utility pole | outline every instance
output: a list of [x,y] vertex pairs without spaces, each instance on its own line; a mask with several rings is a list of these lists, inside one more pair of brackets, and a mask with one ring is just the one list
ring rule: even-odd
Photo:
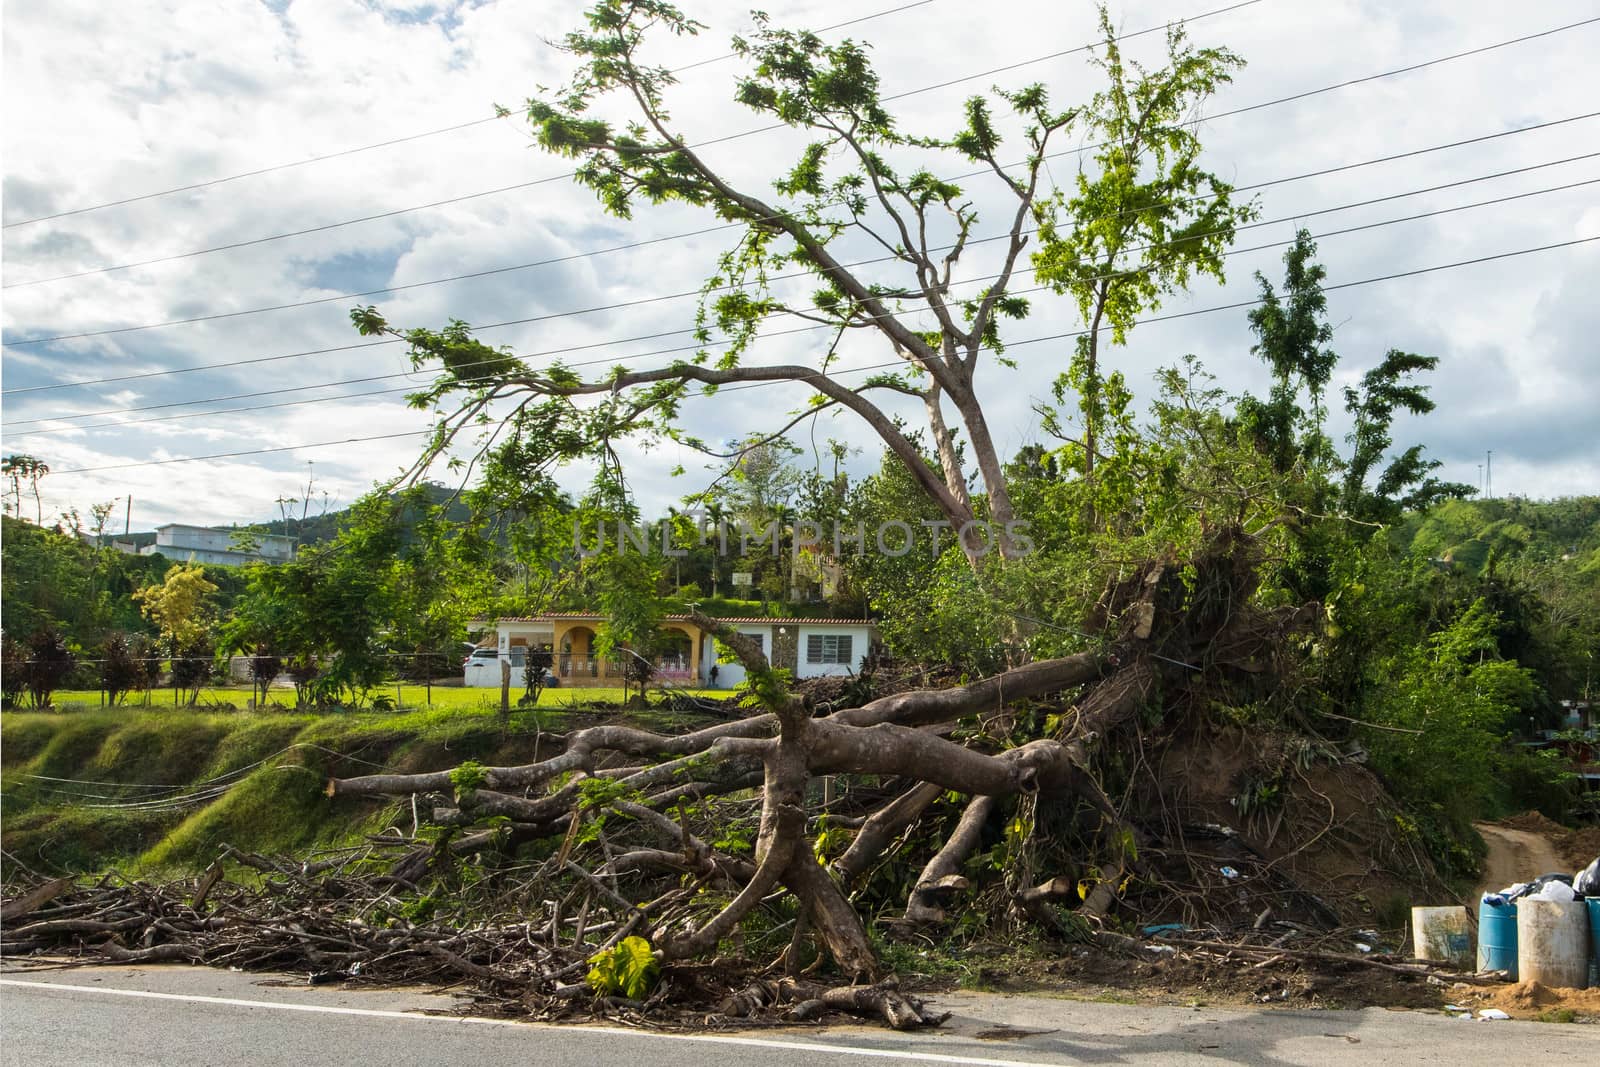
[[127,498],[125,513],[125,537],[129,536],[131,529],[131,508],[132,498],[131,494]]
[[1477,464],[1478,478],[1479,482],[1478,486],[1480,494],[1480,499],[1484,496],[1484,484],[1483,480],[1484,472],[1484,465],[1480,463]]
[[1493,499],[1492,488],[1492,450],[1487,450],[1486,455],[1485,486],[1485,495],[1486,499]]

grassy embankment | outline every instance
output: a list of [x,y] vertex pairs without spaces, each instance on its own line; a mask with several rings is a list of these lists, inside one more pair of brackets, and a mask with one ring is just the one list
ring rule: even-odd
[[[411,831],[411,809],[371,799],[328,799],[322,790],[329,775],[349,776],[384,769],[408,772],[445,769],[470,758],[488,764],[520,764],[548,754],[550,735],[616,713],[557,706],[514,710],[503,719],[481,690],[434,690],[454,696],[469,695],[478,702],[397,712],[301,711],[275,706],[254,710],[170,707],[141,708],[60,705],[59,710],[0,713],[0,787],[4,803],[0,842],[13,859],[43,873],[85,873],[109,868],[151,876],[190,872],[211,863],[224,841],[250,851],[291,853],[360,843],[365,835],[395,825]],[[676,729],[700,717],[667,710],[629,711],[629,719],[653,728]]]

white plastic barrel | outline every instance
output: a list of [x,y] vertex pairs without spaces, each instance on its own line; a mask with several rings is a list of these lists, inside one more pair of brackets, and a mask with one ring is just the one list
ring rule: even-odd
[[1472,943],[1466,908],[1459,906],[1412,907],[1414,954],[1419,959],[1447,962],[1466,969],[1472,966]]
[[1548,987],[1565,988],[1584,988],[1587,981],[1588,937],[1587,907],[1583,900],[1563,902],[1524,899],[1518,901],[1517,931],[1518,937],[1518,976],[1521,981],[1536,981]]

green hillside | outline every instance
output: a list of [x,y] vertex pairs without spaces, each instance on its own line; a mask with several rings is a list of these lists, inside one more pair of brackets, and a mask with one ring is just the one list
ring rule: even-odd
[[1600,567],[1600,495],[1541,501],[1514,499],[1446,501],[1423,515],[1410,516],[1397,535],[1411,551],[1454,564],[1472,574],[1483,575],[1492,561],[1523,560],[1529,562],[1570,564],[1575,571],[1593,572]]

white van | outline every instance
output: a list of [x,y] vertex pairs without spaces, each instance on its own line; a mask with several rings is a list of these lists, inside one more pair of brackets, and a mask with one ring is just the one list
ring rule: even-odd
[[[464,685],[468,687],[499,688],[502,682],[499,651],[494,647],[480,647],[474,649],[463,662]],[[520,689],[524,686],[525,647],[518,645],[509,649],[509,659],[511,667],[511,685],[513,689]],[[560,683],[552,672],[547,672],[544,683],[547,688],[556,688]]]

